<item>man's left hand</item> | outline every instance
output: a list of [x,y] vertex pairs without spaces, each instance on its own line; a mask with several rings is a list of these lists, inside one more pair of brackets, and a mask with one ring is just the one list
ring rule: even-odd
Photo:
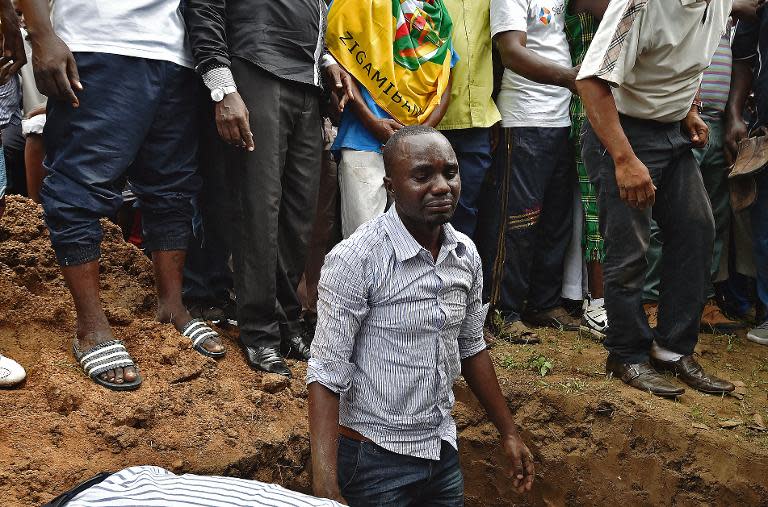
[[508,467],[508,475],[512,480],[514,489],[520,494],[530,491],[533,484],[535,473],[532,454],[523,441],[518,433],[513,434],[502,437],[502,444],[504,453],[511,463]]
[[701,118],[696,110],[692,109],[683,121],[682,126],[685,132],[691,140],[695,148],[704,148],[707,144],[708,140],[709,128],[702,118]]
[[326,67],[326,72],[328,75],[328,79],[334,88],[332,92],[338,98],[338,108],[339,112],[342,112],[347,102],[354,100],[353,83],[352,78],[349,73],[338,64],[334,64]]

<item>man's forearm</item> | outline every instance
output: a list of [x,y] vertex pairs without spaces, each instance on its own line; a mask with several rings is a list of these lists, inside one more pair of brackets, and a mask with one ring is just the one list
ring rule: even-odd
[[308,386],[309,398],[309,415],[310,437],[313,477],[312,481],[315,494],[325,496],[338,491],[328,491],[328,487],[338,489],[337,482],[337,460],[339,425],[339,396],[318,382],[313,382]]
[[26,27],[32,41],[38,38],[45,37],[53,34],[53,30],[50,18],[50,9],[48,0],[21,0],[20,5],[24,16]]
[[598,78],[593,77],[577,81],[576,85],[585,107],[590,124],[603,145],[616,163],[625,161],[635,156],[634,152],[622,128],[614,99],[609,85]]
[[462,361],[462,373],[471,390],[485,410],[489,418],[502,436],[517,434],[517,427],[500,389],[490,356],[487,350],[483,351]]
[[513,31],[500,34],[497,38],[497,42],[502,62],[505,67],[530,80],[539,83],[560,86],[565,88],[572,89],[576,76],[576,72],[572,67],[564,66],[539,55],[525,47],[526,35],[522,32]]
[[748,95],[752,85],[753,75],[751,65],[745,61],[734,61],[732,71],[730,91],[726,107],[726,121],[743,121],[743,113]]

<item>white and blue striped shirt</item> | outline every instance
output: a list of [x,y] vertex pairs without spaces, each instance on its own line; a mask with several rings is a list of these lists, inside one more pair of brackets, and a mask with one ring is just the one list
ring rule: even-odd
[[439,460],[442,439],[456,447],[456,429],[451,413],[454,402],[452,387],[461,370],[460,361],[484,350],[481,260],[472,241],[448,224],[443,227],[443,242],[437,260],[413,238],[404,226],[393,206],[388,212],[361,226],[352,236],[335,247],[326,258],[319,285],[318,318],[307,374],[307,383],[318,382],[340,396],[340,424],[353,429],[382,447],[396,453]]
[[101,482],[80,493],[67,503],[67,507],[246,507],[259,506],[282,507],[339,507],[339,503],[326,499],[322,499],[291,491],[278,485],[231,477],[203,476],[190,474],[178,475],[159,467],[151,466],[134,466],[111,475]]

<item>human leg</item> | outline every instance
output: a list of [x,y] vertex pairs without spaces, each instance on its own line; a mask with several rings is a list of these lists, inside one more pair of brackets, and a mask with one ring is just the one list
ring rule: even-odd
[[378,153],[352,150],[342,150],[340,163],[338,168],[341,205],[341,220],[343,237],[347,238],[361,225],[384,211],[387,204],[387,196],[383,181],[385,173],[382,154]]
[[[75,53],[84,89],[79,95],[80,108],[73,108],[68,102],[51,99],[48,103],[48,114],[44,137],[47,153],[45,165],[48,173],[41,190],[41,198],[53,248],[74,301],[77,314],[76,344],[86,354],[94,347],[114,338],[100,304],[98,260],[102,235],[99,218],[114,216],[122,202],[121,189],[117,185],[136,156],[154,116],[156,102],[147,97],[148,77],[144,59],[92,53]],[[116,383],[131,382],[138,378],[135,369],[131,367],[121,372],[119,367],[98,375],[102,380]]]
[[763,315],[764,321],[759,325],[749,331],[747,336],[750,340],[761,344],[768,345],[768,321],[765,317],[768,306],[768,169],[763,169],[761,173],[757,175],[757,198],[750,210],[750,219],[752,227],[753,243],[753,249],[757,274],[757,285],[758,305],[762,307],[758,313]]
[[293,128],[288,141],[288,148],[282,178],[283,192],[280,211],[278,231],[277,296],[281,320],[281,335],[284,353],[305,360],[309,359],[308,345],[304,342],[300,320],[302,307],[297,294],[298,285],[306,263],[306,253],[316,209],[321,168],[322,137],[320,129],[319,98],[316,91],[306,88],[295,94],[295,103],[292,107],[294,116]]
[[421,496],[417,501],[416,505],[434,507],[460,507],[464,505],[464,482],[460,464],[458,451],[446,441],[442,441],[440,461],[430,463],[430,474],[428,482],[422,490]]

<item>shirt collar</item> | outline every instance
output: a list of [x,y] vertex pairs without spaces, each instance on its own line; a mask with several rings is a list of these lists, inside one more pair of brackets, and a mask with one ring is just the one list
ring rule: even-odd
[[[416,256],[423,250],[426,251],[415,239],[403,224],[393,204],[385,215],[384,225],[386,232],[389,236],[398,262],[403,262]],[[443,224],[443,241],[441,247],[441,252],[438,256],[438,263],[444,258],[443,251],[447,253],[455,251],[458,256],[463,256],[466,250],[466,245],[457,237],[455,229],[450,223]]]

